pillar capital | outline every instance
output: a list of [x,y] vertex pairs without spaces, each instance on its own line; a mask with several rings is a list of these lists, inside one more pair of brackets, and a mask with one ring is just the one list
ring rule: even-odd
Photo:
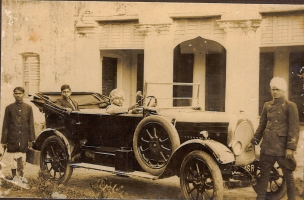
[[217,20],[217,22],[222,29],[227,33],[235,32],[237,30],[241,30],[243,33],[256,32],[257,28],[259,28],[261,24],[262,20],[263,19],[249,19],[247,20]]
[[86,11],[82,14],[84,15],[80,17],[76,20],[75,29],[76,33],[81,37],[85,37],[90,38],[98,32],[99,30],[98,22],[91,17],[92,12],[88,11]]
[[77,34],[81,36],[81,37],[85,37],[90,38],[96,33],[96,31],[95,27],[77,27]]
[[136,31],[145,36],[149,34],[166,35],[169,33],[171,26],[171,24],[137,24],[135,25],[134,26]]

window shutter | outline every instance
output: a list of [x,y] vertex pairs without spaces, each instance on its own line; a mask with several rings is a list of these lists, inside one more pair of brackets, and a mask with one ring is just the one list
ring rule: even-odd
[[219,17],[215,17],[213,18],[205,18],[207,19],[202,18],[192,19],[188,18],[182,19],[175,19],[176,27],[175,34],[174,36],[176,40],[180,40],[182,38],[191,36],[194,38],[198,36],[203,36],[216,39],[220,41],[224,41],[225,33],[223,29],[221,29],[216,21],[220,19]]
[[130,22],[109,22],[101,25],[102,29],[101,28],[100,41],[100,49],[143,49],[144,43],[144,36],[137,32],[134,27],[135,26],[133,25],[138,23]]
[[24,69],[24,79],[25,93],[28,94],[33,94],[39,91],[40,73],[40,67],[39,56],[35,55],[33,56],[25,56]]
[[287,45],[285,46],[294,45],[303,45],[304,43],[304,28],[303,30],[304,16],[302,15],[293,15],[287,16],[283,15],[285,16],[263,16],[263,25],[262,27],[261,46],[278,46]]

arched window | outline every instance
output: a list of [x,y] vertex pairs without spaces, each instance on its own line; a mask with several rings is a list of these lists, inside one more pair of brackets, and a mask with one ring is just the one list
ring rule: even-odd
[[23,82],[26,96],[27,95],[30,94],[33,94],[32,95],[39,91],[40,75],[40,64],[39,55],[34,53],[24,53],[26,54],[22,54],[23,59],[24,73],[24,79],[23,77],[24,82]]

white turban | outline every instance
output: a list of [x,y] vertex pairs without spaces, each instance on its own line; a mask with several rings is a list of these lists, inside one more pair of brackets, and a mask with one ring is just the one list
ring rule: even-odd
[[270,87],[273,88],[271,87],[276,87],[276,88],[281,90],[285,92],[286,92],[287,88],[287,86],[286,81],[282,78],[278,77],[274,77],[270,82]]

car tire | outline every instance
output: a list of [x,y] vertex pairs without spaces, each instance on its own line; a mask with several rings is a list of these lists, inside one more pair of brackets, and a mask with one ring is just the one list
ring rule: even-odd
[[70,178],[72,174],[73,170],[73,168],[69,166],[68,161],[69,160],[67,151],[66,146],[62,140],[59,137],[55,136],[49,136],[43,143],[41,148],[40,167],[41,172],[49,172],[49,178],[55,182],[59,184],[66,183]]
[[181,166],[180,173],[180,179],[181,191],[184,199],[214,199],[219,200],[223,199],[224,186],[222,177],[221,172],[217,164],[213,158],[208,154],[202,151],[196,150],[197,151],[190,152],[184,159]]
[[[266,195],[266,199],[269,200],[273,200],[282,199],[287,193],[287,188],[286,181],[282,174],[281,169],[276,167],[272,167],[272,171],[271,171],[268,185],[270,186],[270,190],[267,190]],[[258,192],[258,183],[260,175],[260,173],[258,169],[257,171],[257,184],[256,184],[252,186],[256,193]],[[273,186],[275,187],[272,187]]]
[[180,141],[179,136],[174,126],[169,121],[164,118],[160,116],[148,116],[141,121],[138,125],[135,131],[133,138],[133,147],[135,156],[139,164],[143,170],[153,175],[157,176],[161,174],[164,170],[167,163],[169,159],[173,153],[180,145]]

